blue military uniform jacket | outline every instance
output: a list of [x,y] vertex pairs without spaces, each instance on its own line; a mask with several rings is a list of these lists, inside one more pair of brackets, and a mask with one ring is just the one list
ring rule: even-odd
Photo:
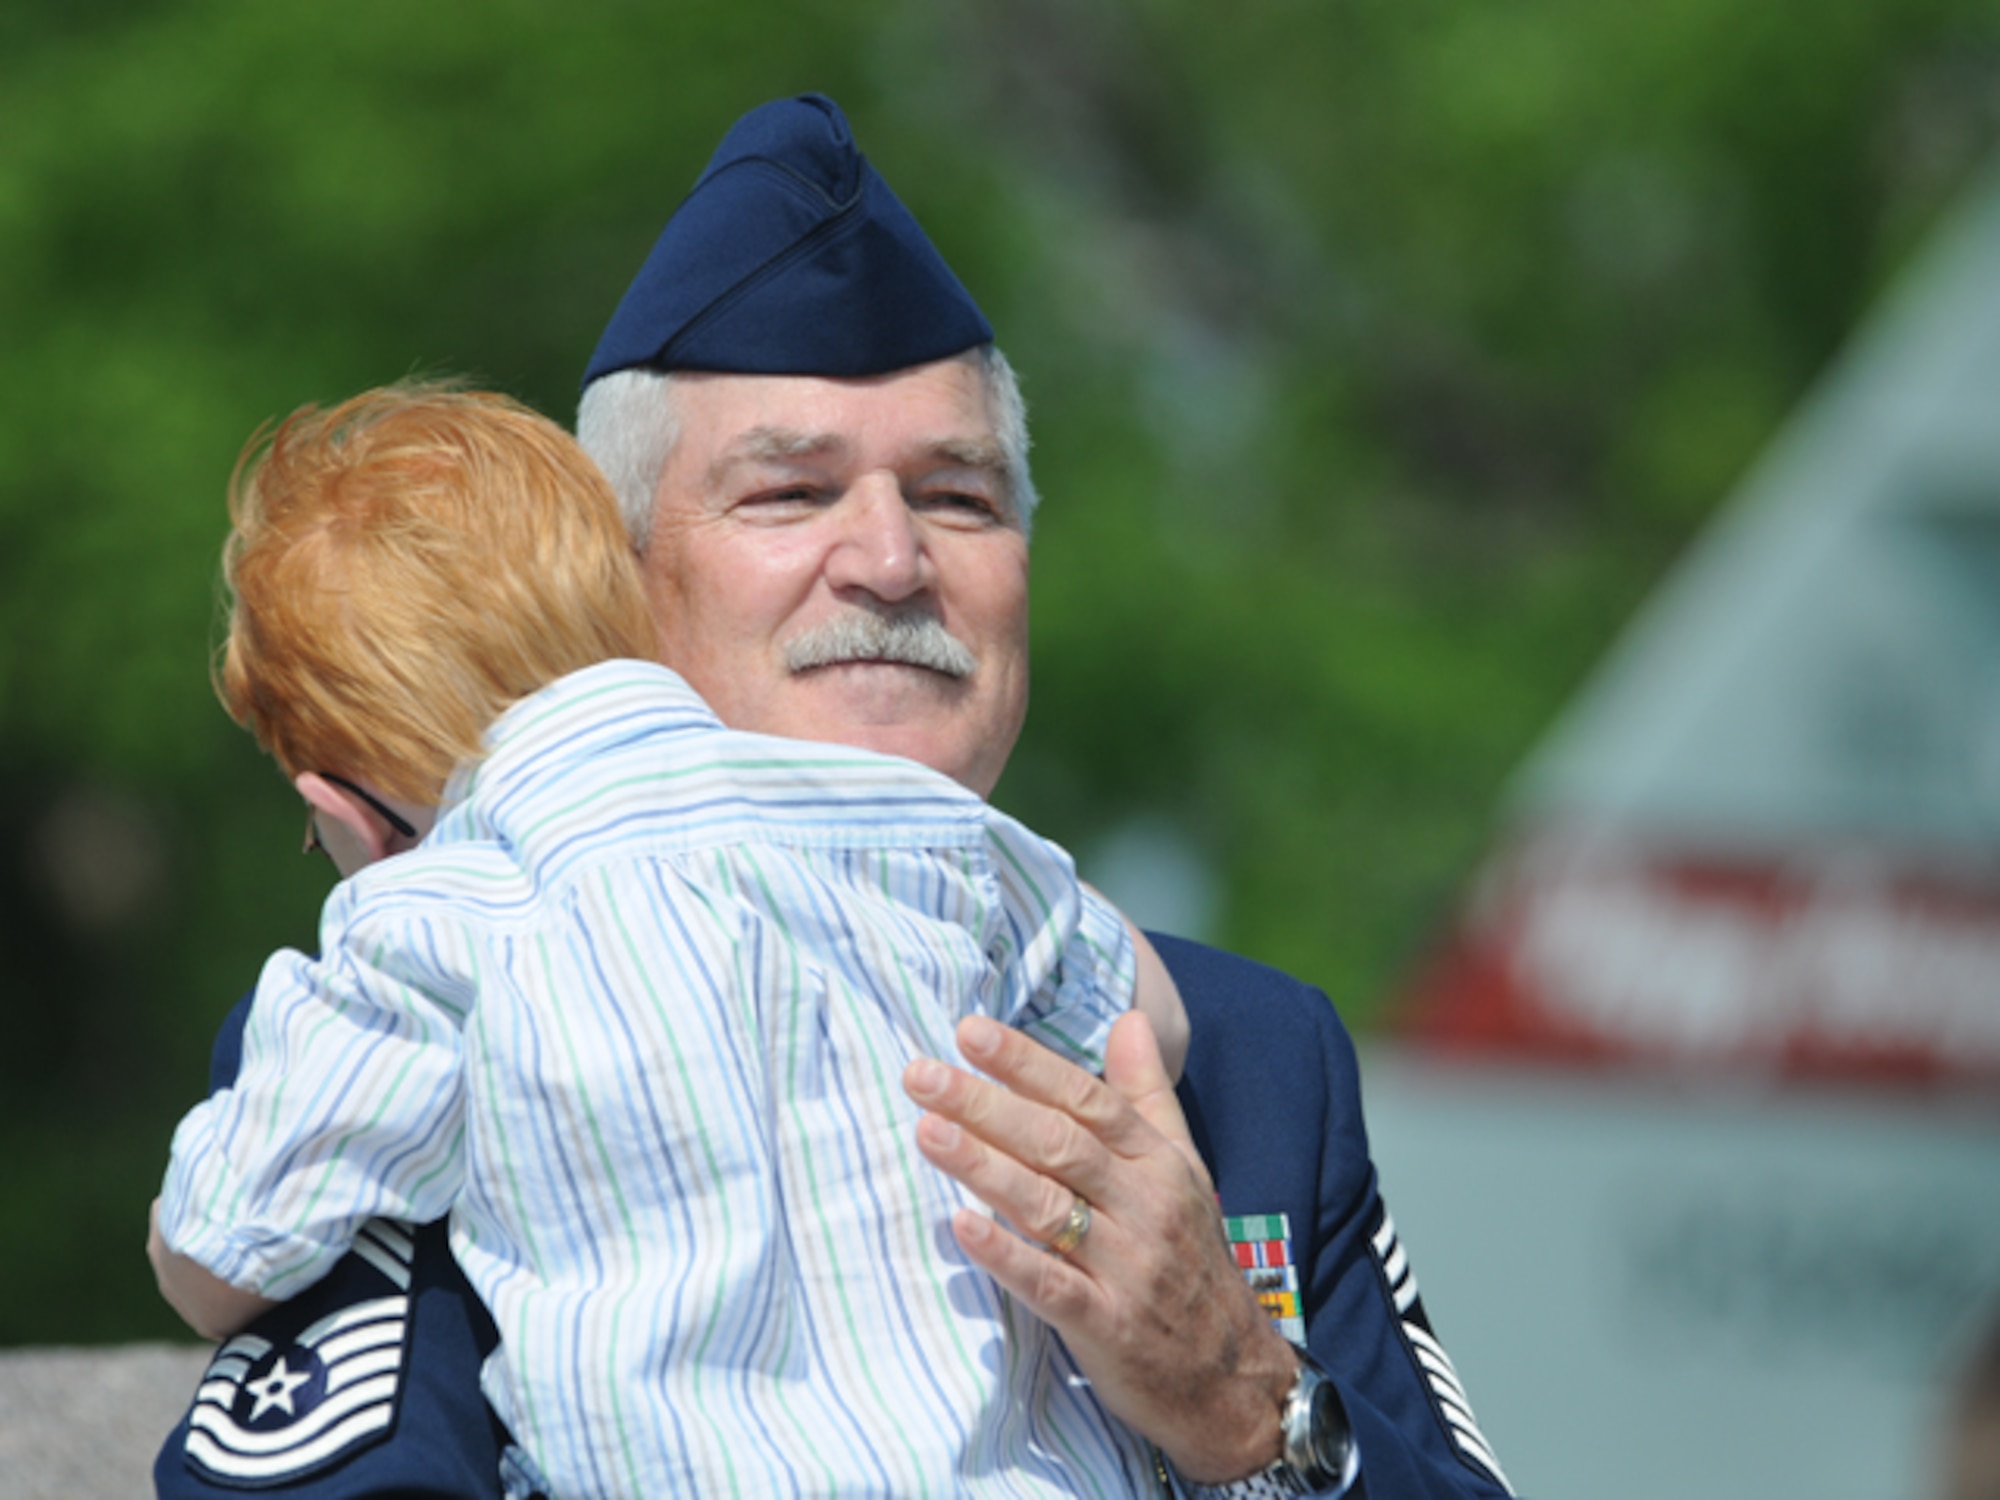
[[[1337,1383],[1362,1456],[1358,1495],[1387,1500],[1504,1496],[1508,1493],[1451,1366],[1431,1331],[1412,1273],[1379,1195],[1364,1128],[1354,1047],[1325,995],[1277,971],[1196,943],[1154,936],[1189,1008],[1192,1041],[1179,1096],[1245,1259],[1260,1263],[1247,1272],[1278,1306],[1295,1280],[1308,1346]],[[500,1500],[503,1440],[479,1391],[479,1368],[495,1337],[492,1324],[456,1269],[441,1228],[376,1224],[332,1275],[221,1347],[189,1411],[159,1454],[154,1475],[161,1500],[209,1500],[256,1491],[293,1500],[340,1500],[391,1495]],[[224,1086],[235,1074],[248,998],[231,1013],[218,1040],[211,1086]]]

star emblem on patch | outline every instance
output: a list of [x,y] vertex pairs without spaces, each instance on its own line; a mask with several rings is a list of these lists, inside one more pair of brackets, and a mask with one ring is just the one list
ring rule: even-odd
[[[300,1388],[313,1386],[316,1381],[323,1387],[325,1379],[324,1367],[311,1350],[280,1351],[261,1376],[253,1372],[244,1382],[238,1405],[248,1398],[252,1403],[246,1419],[253,1426],[270,1411],[281,1411],[288,1420],[296,1417],[300,1403],[294,1399]],[[294,1372],[288,1356],[301,1357],[302,1367]],[[310,1393],[303,1399],[303,1404],[313,1404]]]

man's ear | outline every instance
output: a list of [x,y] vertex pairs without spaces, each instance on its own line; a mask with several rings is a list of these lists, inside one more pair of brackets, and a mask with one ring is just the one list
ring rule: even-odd
[[323,825],[323,834],[336,864],[344,875],[354,873],[346,856],[350,851],[359,853],[361,857],[351,862],[354,868],[380,860],[389,853],[386,828],[360,799],[317,774],[308,772],[294,778],[294,787],[330,828]]

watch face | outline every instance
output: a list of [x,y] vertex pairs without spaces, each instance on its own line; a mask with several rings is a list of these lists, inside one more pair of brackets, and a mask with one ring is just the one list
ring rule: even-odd
[[1347,1447],[1351,1439],[1344,1413],[1333,1383],[1323,1379],[1313,1387],[1308,1398],[1307,1445],[1315,1474],[1311,1475],[1315,1488],[1337,1484],[1345,1467]]
[[1337,1438],[1337,1432],[1329,1432],[1329,1426],[1335,1419],[1335,1392],[1331,1383],[1323,1380],[1312,1391],[1309,1404],[1311,1440],[1315,1449],[1319,1449],[1330,1438]]

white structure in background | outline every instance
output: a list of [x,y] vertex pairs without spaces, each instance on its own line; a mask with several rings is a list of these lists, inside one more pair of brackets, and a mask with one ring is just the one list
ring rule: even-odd
[[1423,996],[1423,1032],[1435,1042],[1550,1056],[1772,1067],[1799,1074],[2000,1081],[2000,178],[1946,232],[1746,481],[1741,493],[1650,604],[1524,774],[1505,843],[1483,876],[1459,944]]
[[1443,951],[1409,996],[1406,1049],[1369,1059],[1369,1113],[1386,1190],[1489,1435],[1524,1493],[1548,1500],[1813,1497],[1817,1500],[1911,1500],[1926,1495],[1937,1373],[1966,1324],[2000,1299],[2000,175],[1944,230],[1635,624],[1523,774],[1504,831]]

